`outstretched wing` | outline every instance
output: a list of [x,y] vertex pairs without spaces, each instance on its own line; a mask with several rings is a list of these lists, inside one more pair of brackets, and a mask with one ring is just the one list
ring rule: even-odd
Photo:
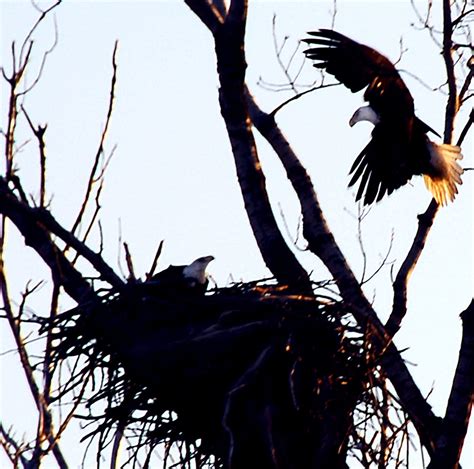
[[395,190],[407,183],[414,173],[412,165],[405,159],[400,157],[401,154],[406,154],[410,151],[406,141],[398,141],[394,142],[390,145],[385,144],[386,140],[390,138],[391,130],[382,123],[376,126],[373,131],[371,140],[358,156],[351,167],[350,173],[352,177],[349,183],[349,187],[353,186],[360,179],[359,187],[356,196],[356,200],[363,199],[363,204],[368,205],[380,201],[385,195],[389,195]]
[[413,100],[410,93],[393,64],[384,56],[375,50],[357,42],[335,31],[323,29],[308,33],[311,37],[303,40],[308,44],[317,46],[303,51],[308,58],[315,61],[314,66],[325,70],[353,92],[359,91],[367,87],[364,98],[379,115],[383,119],[414,119],[414,113]]
[[356,199],[362,199],[367,205],[380,200],[385,194],[389,194],[406,183],[413,175],[420,173],[417,159],[427,152],[422,152],[418,156],[414,151],[414,132],[419,137],[415,140],[424,141],[424,135],[430,128],[415,116],[412,96],[392,63],[384,56],[373,49],[332,30],[323,29],[308,33],[311,37],[304,41],[313,46],[305,51],[307,57],[315,61],[314,66],[325,70],[353,92],[359,91],[366,87],[364,98],[379,117],[372,133],[372,139],[356,159],[351,169],[352,177],[349,187],[360,181]]

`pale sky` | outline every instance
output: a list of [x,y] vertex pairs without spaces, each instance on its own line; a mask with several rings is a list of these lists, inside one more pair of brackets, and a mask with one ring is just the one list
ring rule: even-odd
[[[111,58],[115,39],[119,39],[116,102],[105,152],[115,149],[102,199],[101,221],[104,229],[106,260],[118,270],[119,236],[129,244],[139,276],[149,269],[158,242],[166,240],[159,267],[188,263],[199,256],[211,254],[217,258],[208,269],[218,285],[224,286],[231,280],[254,280],[268,275],[250,230],[235,174],[233,159],[217,101],[218,82],[211,35],[182,1],[128,1],[89,2],[67,1],[55,11],[59,42],[48,60],[41,81],[24,103],[35,123],[47,123],[48,191],[54,216],[68,228],[79,206],[105,119],[112,71]],[[459,313],[467,307],[473,294],[473,188],[471,171],[464,176],[464,184],[454,204],[441,209],[409,287],[409,310],[395,342],[411,365],[410,370],[426,396],[432,390],[429,401],[437,415],[443,415],[456,363],[461,331]],[[358,243],[354,191],[347,188],[349,167],[370,136],[371,126],[367,122],[350,129],[347,121],[364,100],[341,86],[316,92],[290,104],[277,114],[277,121],[310,174],[331,229],[355,272],[360,275],[363,262]],[[444,66],[440,54],[427,33],[411,26],[417,21],[409,2],[344,1],[339,1],[335,29],[373,47],[396,61],[400,54],[400,37],[406,51],[397,67],[410,72],[434,89],[444,81]],[[285,78],[277,63],[273,49],[272,18],[276,14],[278,39],[288,34],[288,55],[307,31],[331,25],[333,3],[325,1],[250,1],[247,35],[247,83],[262,109],[269,111],[292,95],[285,92],[270,92],[257,85],[259,77],[271,83],[284,83]],[[377,267],[395,233],[391,258],[396,273],[410,245],[417,227],[417,215],[425,210],[431,198],[419,177],[372,208],[362,227],[369,272]],[[289,243],[296,236],[299,218],[298,204],[278,160],[256,133],[258,148],[275,214]],[[31,434],[31,401],[13,356],[2,356],[1,414],[6,424],[15,425],[19,434]],[[21,40],[37,16],[29,1],[1,2],[2,64],[9,72],[11,42]],[[16,302],[28,278],[49,278],[45,269],[12,229],[7,260]],[[402,76],[412,91],[418,116],[442,134],[446,96],[430,90],[405,72]],[[392,305],[390,269],[386,268],[364,289],[385,321]],[[32,194],[38,191],[36,143],[32,140],[17,157],[20,177]],[[52,17],[36,33],[33,55],[36,61],[30,72],[32,81],[41,54],[55,41]],[[327,272],[311,254],[297,251],[298,257],[316,280],[327,278]],[[80,433],[66,432],[62,450],[71,455],[72,468],[83,449],[76,444]],[[472,135],[463,145],[464,166],[473,167]],[[44,309],[48,290],[44,288],[30,306],[34,311]],[[473,444],[464,450],[463,467],[474,467]],[[300,83],[310,83],[316,75],[310,64],[306,64]],[[12,345],[2,322],[2,353]],[[464,124],[469,106],[459,115],[456,138]],[[20,136],[31,138],[24,120],[20,119]],[[434,2],[434,15],[439,18],[440,0]],[[3,110],[7,91],[1,86]],[[298,53],[294,64],[299,65],[303,54]],[[5,113],[1,113],[1,128],[5,126]],[[6,467],[0,453],[0,467]]]

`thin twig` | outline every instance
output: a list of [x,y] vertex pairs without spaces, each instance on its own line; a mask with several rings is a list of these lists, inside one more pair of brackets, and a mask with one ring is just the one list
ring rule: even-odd
[[62,3],[62,0],[58,0],[45,10],[37,10],[41,13],[34,25],[30,29],[22,44],[20,52],[20,62],[24,62],[28,61],[29,52],[26,53],[26,58],[24,55],[26,48],[30,49],[32,44],[32,36],[35,31],[48,15],[51,12]]
[[463,128],[456,144],[459,146],[461,146],[471,127],[474,121],[474,108],[472,108],[470,114],[466,123]]
[[465,102],[469,97],[469,95],[466,96],[469,90],[470,85],[474,76],[474,58],[471,59],[473,63],[470,65],[470,69],[467,75],[459,93],[459,99],[461,104]]
[[[47,61],[49,55],[53,52],[56,47],[58,43],[58,31],[56,22],[54,16],[54,29],[55,35],[53,43],[43,54],[41,62],[38,70],[36,73],[36,75],[31,84],[21,91],[18,95],[21,96],[25,95],[31,91],[37,85],[40,80]],[[53,8],[60,4],[58,3],[55,5],[53,5]],[[31,41],[31,45],[34,43]]]
[[118,48],[118,41],[115,41],[112,57],[112,63],[113,71],[109,95],[109,101],[104,128],[101,134],[99,145],[97,150],[92,168],[90,172],[89,178],[81,207],[74,223],[71,229],[71,233],[74,234],[81,223],[84,214],[90,200],[90,196],[95,182],[100,161],[103,154],[105,141],[112,115],[115,96],[115,89],[117,77],[117,69],[116,56]]
[[296,95],[298,92],[293,79],[291,77],[289,72],[289,68],[292,60],[295,54],[298,49],[299,45],[298,46],[290,58],[289,62],[285,65],[282,60],[281,56],[284,48],[288,39],[288,35],[284,37],[281,45],[278,45],[276,30],[276,14],[274,14],[272,20],[272,33],[274,49],[275,54],[278,64],[280,68],[283,72],[291,89]]
[[152,264],[147,274],[146,273],[146,278],[147,280],[151,278],[153,276],[156,269],[159,258],[162,252],[163,247],[164,243],[164,240],[161,240],[154,257],[153,260]]
[[128,269],[128,276],[129,280],[135,281],[136,279],[133,263],[132,257],[130,252],[129,247],[127,242],[124,242],[123,245],[125,253],[126,264]]
[[270,116],[275,116],[278,111],[279,111],[285,106],[291,102],[296,100],[302,97],[307,94],[315,91],[320,89],[327,88],[340,85],[340,83],[333,83],[329,84],[321,84],[313,87],[290,98],[282,103],[269,113]]
[[21,109],[25,116],[30,127],[38,142],[39,151],[40,157],[40,200],[39,207],[45,207],[46,187],[46,147],[44,139],[44,135],[47,128],[47,123],[43,126],[39,125],[35,127],[29,115],[23,105],[21,105]]

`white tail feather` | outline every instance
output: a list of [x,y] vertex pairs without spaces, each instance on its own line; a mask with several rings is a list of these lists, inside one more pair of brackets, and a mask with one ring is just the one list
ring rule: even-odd
[[430,172],[423,175],[426,186],[438,203],[443,206],[449,201],[453,201],[458,191],[456,184],[461,185],[462,181],[461,176],[464,172],[457,161],[462,159],[460,147],[447,144],[441,144],[439,145],[429,141],[428,146],[431,158],[430,161]]

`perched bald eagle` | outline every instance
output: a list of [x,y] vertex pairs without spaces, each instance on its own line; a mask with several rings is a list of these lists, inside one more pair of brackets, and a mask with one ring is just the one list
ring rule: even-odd
[[357,92],[366,87],[364,99],[370,104],[357,110],[350,120],[351,126],[360,121],[367,120],[374,124],[372,138],[353,163],[350,172],[352,178],[349,183],[349,187],[361,180],[355,200],[363,198],[363,202],[367,205],[380,200],[408,182],[413,175],[423,175],[427,187],[440,206],[453,200],[458,191],[456,184],[462,184],[461,175],[463,171],[456,160],[462,159],[459,147],[446,144],[436,144],[427,137],[428,131],[440,136],[414,114],[413,98],[393,64],[384,56],[373,49],[332,30],[322,29],[307,34],[313,36],[303,41],[316,46],[303,51],[308,58],[317,61],[314,66],[325,70],[353,92]]
[[149,286],[153,286],[154,293],[175,294],[204,294],[208,285],[208,279],[206,269],[208,265],[215,258],[212,256],[205,256],[197,259],[188,265],[175,266],[171,265],[166,269],[156,274],[147,282]]

